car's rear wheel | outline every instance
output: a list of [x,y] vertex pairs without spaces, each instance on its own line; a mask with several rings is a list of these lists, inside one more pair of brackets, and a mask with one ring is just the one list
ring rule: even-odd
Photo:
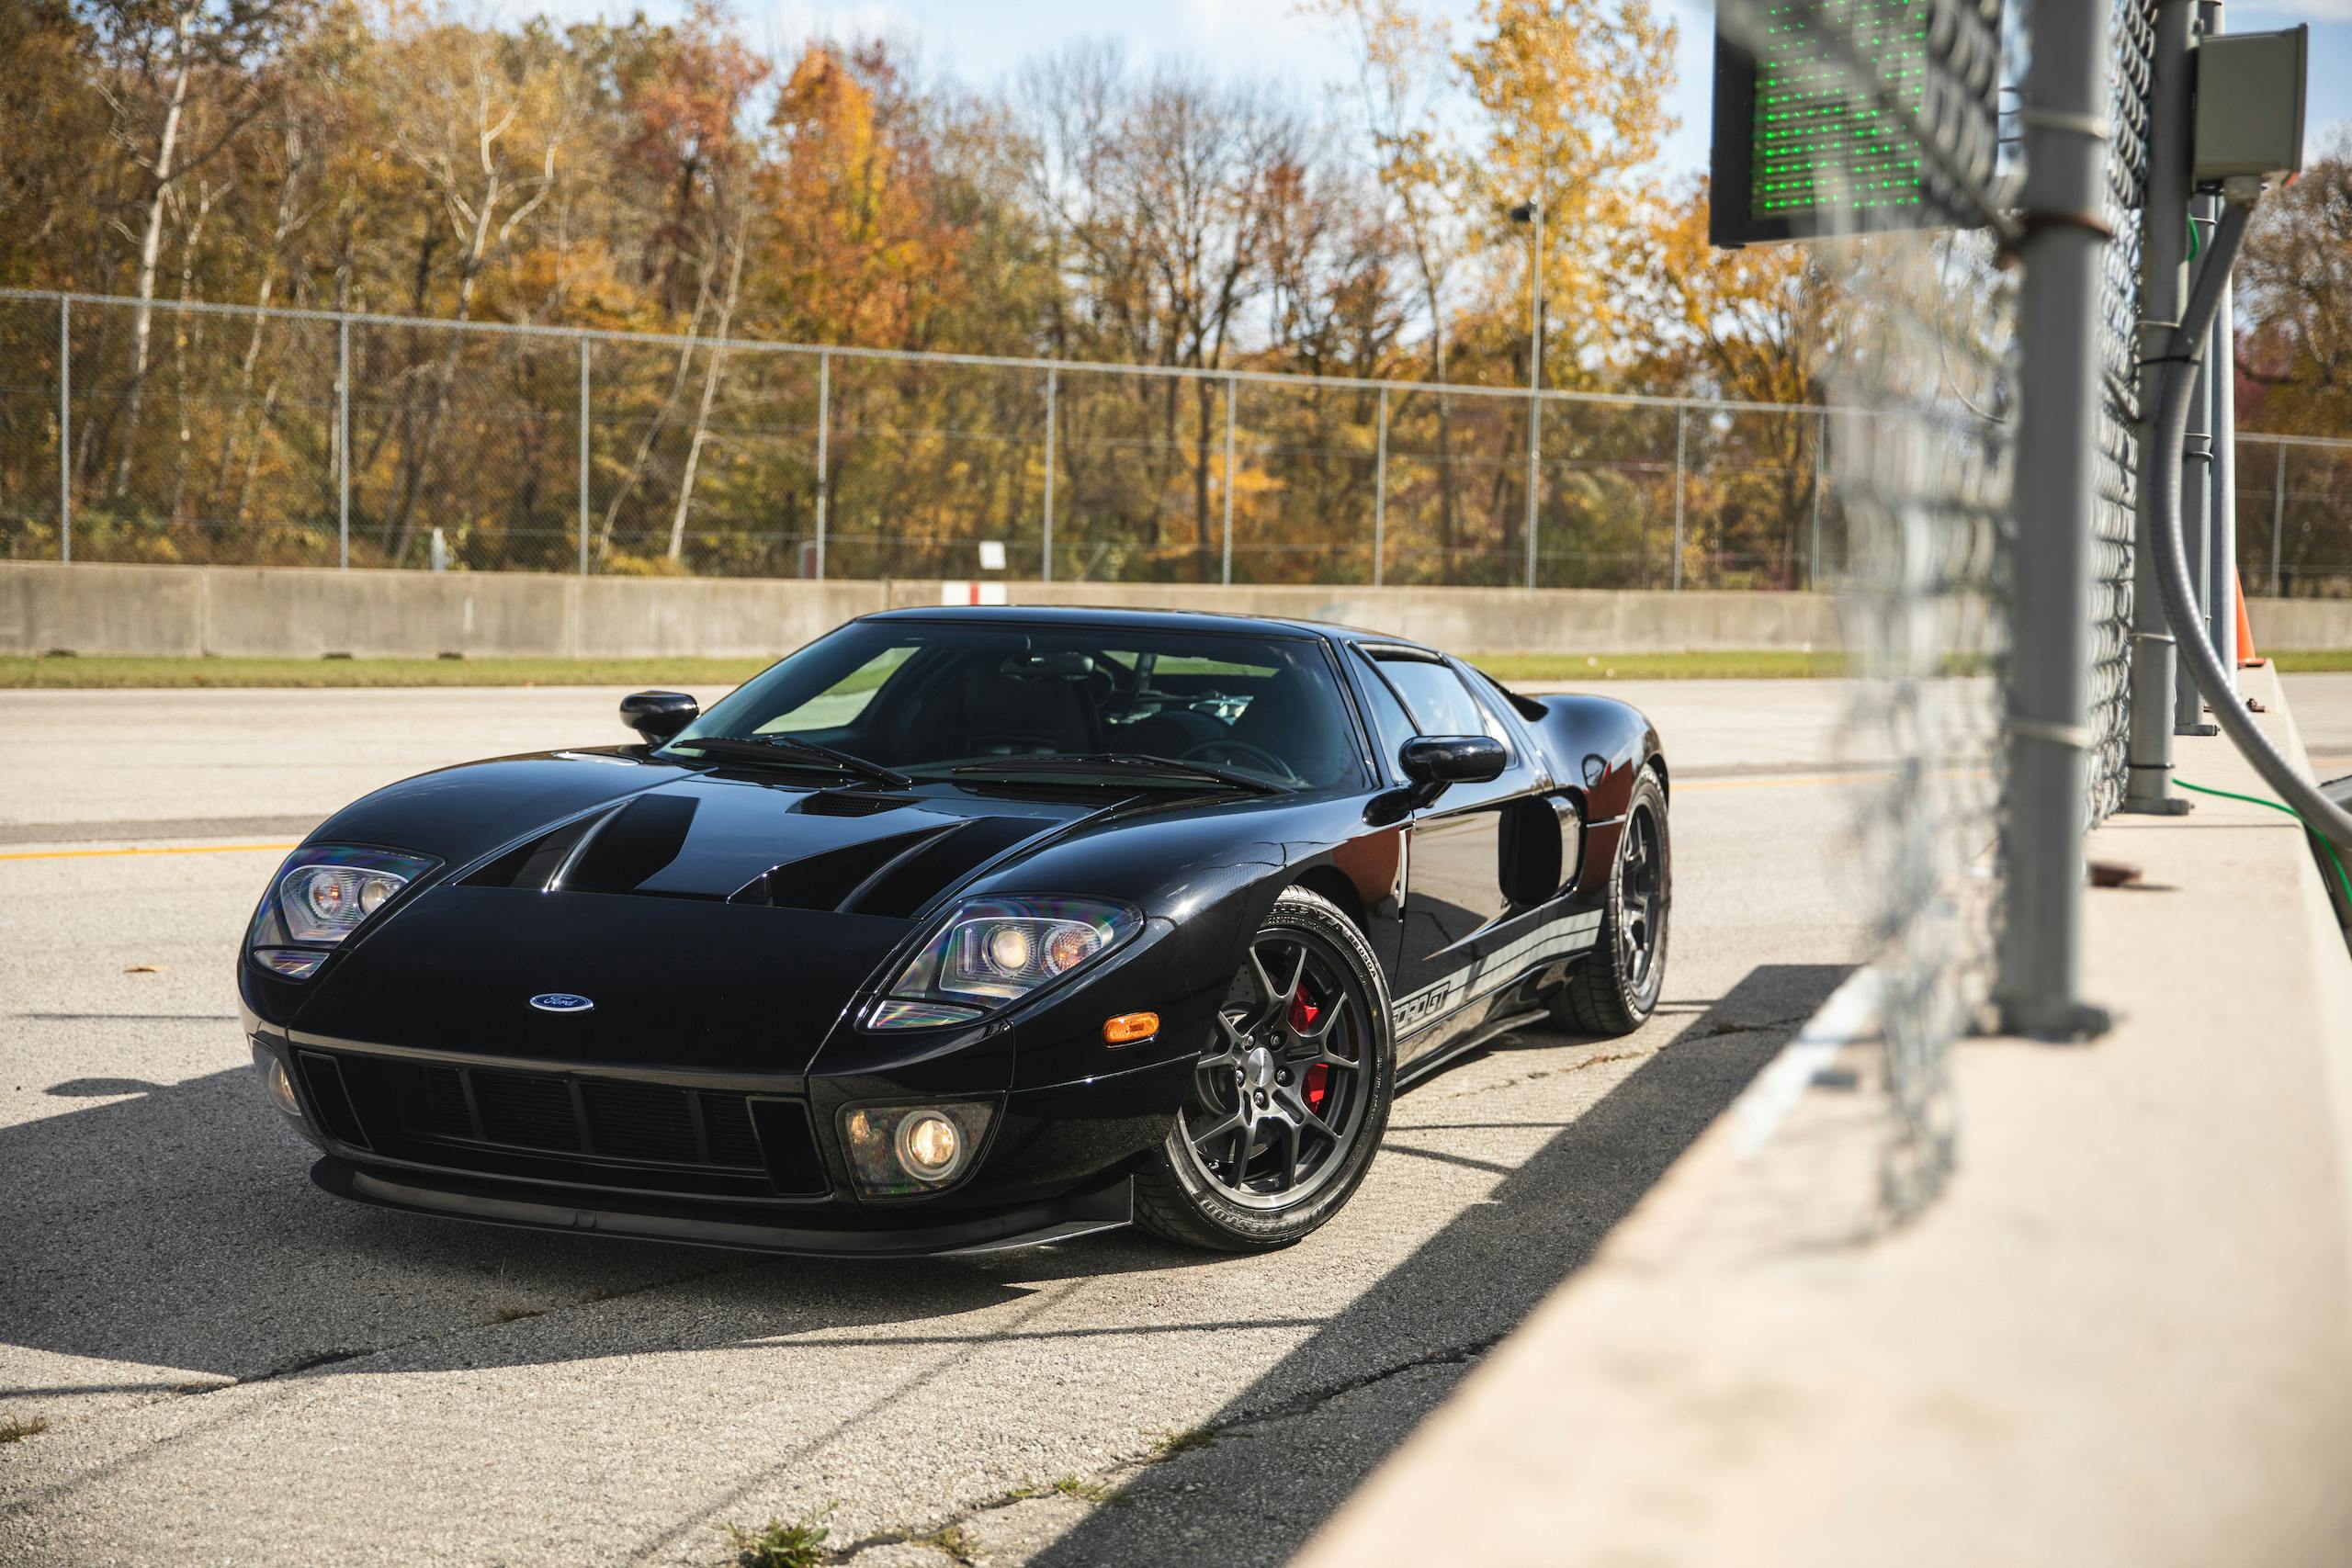
[[1555,1021],[1565,1028],[1602,1037],[1627,1034],[1647,1021],[1658,1002],[1665,970],[1671,897],[1671,852],[1664,791],[1652,769],[1645,766],[1636,777],[1609,885],[1604,917],[1595,947],[1577,966],[1550,1006]]
[[1218,1037],[1197,1062],[1190,1092],[1169,1139],[1137,1179],[1137,1221],[1166,1239],[1227,1251],[1265,1250],[1292,1243],[1326,1223],[1359,1186],[1386,1124],[1396,1067],[1385,985],[1360,931],[1327,899],[1295,887],[1283,894],[1251,941],[1217,1017]]

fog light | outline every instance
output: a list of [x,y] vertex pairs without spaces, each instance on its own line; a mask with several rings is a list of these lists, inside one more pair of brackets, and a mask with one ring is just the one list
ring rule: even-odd
[[876,1197],[905,1196],[945,1187],[967,1172],[993,1115],[992,1105],[968,1102],[925,1106],[855,1109],[843,1111],[840,1124],[853,1176],[861,1195]]
[[907,1117],[899,1124],[895,1139],[899,1160],[910,1175],[932,1183],[947,1178],[961,1162],[963,1153],[962,1135],[952,1121],[935,1112],[924,1111]]
[[284,1113],[299,1121],[303,1113],[283,1061],[272,1055],[265,1073],[266,1091],[273,1103]]
[[1149,1039],[1158,1032],[1161,1022],[1157,1012],[1144,1011],[1115,1016],[1106,1021],[1102,1029],[1103,1040],[1113,1045],[1122,1045]]

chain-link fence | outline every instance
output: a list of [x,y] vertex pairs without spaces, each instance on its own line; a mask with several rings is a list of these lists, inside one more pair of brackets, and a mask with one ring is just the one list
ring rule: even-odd
[[[130,300],[0,293],[0,558],[421,567],[436,559],[460,569],[853,578],[973,575],[981,541],[1003,542],[1011,576],[1057,580],[1802,589],[1826,579],[1838,557],[1838,512],[1818,479],[1824,415],[1815,408],[1545,392],[1532,467],[1526,424],[1538,401],[1522,389],[1001,360],[160,303],[144,314]],[[1537,491],[1532,558],[1526,538],[1529,484]]]
[[[134,378],[138,310],[130,301],[0,292],[0,558],[370,566],[430,566],[435,529],[457,569],[789,577],[970,576],[980,540],[1003,541],[1011,575],[1060,580],[1524,585],[1528,395],[1520,389],[1046,365],[393,320],[157,303],[150,315],[146,370]],[[1830,415],[1815,408],[1547,393],[1541,401],[1535,582],[1542,586],[1786,590],[1831,585],[1843,564],[1844,512],[1818,468]],[[2240,435],[2242,570],[2250,592],[2352,595],[2352,441]],[[2099,532],[2100,625],[2129,610],[2129,459],[2119,462]],[[2109,309],[2129,312],[2136,297],[2136,189],[2117,189]],[[2098,660],[2099,733],[2119,736],[2125,682],[2120,637]],[[2121,344],[2109,438],[2129,453],[2129,342]]]
[[[1892,1126],[1883,1182],[1889,1212],[1904,1216],[1939,1191],[1957,1149],[1947,1053],[1952,1040],[2018,1004],[2070,1014],[2071,951],[2056,984],[2013,960],[2041,931],[2070,945],[2078,916],[2081,829],[2121,803],[2130,714],[2141,284],[2140,213],[2145,201],[2153,32],[2146,0],[2102,0],[2107,17],[1987,0],[1726,0],[1726,32],[1755,58],[1754,191],[1803,209],[1799,225],[1835,279],[1841,344],[1826,378],[1831,424],[1828,491],[1842,502],[1849,644],[1861,675],[1851,729],[1858,750],[1895,762],[1883,785],[1865,793],[1860,842],[1880,948],[1875,968]],[[2057,649],[2068,669],[2029,668],[2011,657],[2012,635],[2046,657]],[[2037,75],[2037,28],[2061,40]],[[2064,847],[2049,867],[2025,864],[2036,846]],[[2051,159],[2041,179],[2025,164],[2036,146]],[[2020,324],[2029,309],[2041,312],[2030,341]]]

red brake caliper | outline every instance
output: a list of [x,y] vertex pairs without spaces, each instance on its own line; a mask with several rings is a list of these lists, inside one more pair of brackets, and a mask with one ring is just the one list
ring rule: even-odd
[[[1303,1080],[1303,1097],[1308,1109],[1319,1114],[1328,1092],[1329,1068],[1319,1062],[1307,1068]],[[1308,1000],[1303,983],[1292,999],[1289,1021],[1293,1029],[1304,1032],[1311,1027],[1323,1010]]]

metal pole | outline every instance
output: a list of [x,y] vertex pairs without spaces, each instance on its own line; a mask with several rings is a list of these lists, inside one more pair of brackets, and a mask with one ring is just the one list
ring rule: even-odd
[[1807,563],[1808,591],[1818,592],[1820,585],[1818,569],[1823,497],[1826,480],[1826,454],[1827,433],[1827,416],[1825,409],[1817,418],[1816,441]]
[[1685,515],[1685,472],[1688,408],[1678,405],[1674,502],[1674,527],[1671,563],[1671,587],[1678,592],[1682,586]]
[[2208,578],[2211,626],[2232,694],[2237,692],[2237,477],[2234,406],[2234,327],[2233,289],[2223,287],[2209,355],[2212,381],[2212,428],[2214,438],[2211,568]]
[[579,345],[578,406],[579,410],[578,457],[578,574],[584,577],[589,571],[591,425],[591,342],[583,337]]
[[349,570],[349,549],[350,437],[349,434],[350,344],[350,322],[347,316],[338,320],[336,398],[337,401],[335,447],[337,493],[339,570]]
[[2171,815],[2187,813],[2190,803],[2172,792],[2175,640],[2166,624],[2157,579],[2150,518],[2155,464],[2180,462],[2179,452],[2157,452],[2153,427],[2165,353],[2184,303],[2187,218],[2189,190],[2192,0],[2161,0],[2156,16],[2149,107],[2149,161],[2143,220],[2140,352],[2139,507],[2135,531],[2131,705],[2125,811]]
[[1057,369],[1049,368],[1046,375],[1045,414],[1045,466],[1043,493],[1042,580],[1049,583],[1053,578],[1053,561],[1057,450]]
[[2016,439],[2015,499],[2018,553],[2010,633],[2014,669],[2027,673],[2007,684],[2008,817],[1999,839],[2006,902],[1996,990],[2007,1032],[2066,1040],[2103,1030],[2107,1017],[2078,999],[2090,690],[2090,551],[2098,497],[2099,372],[2098,299],[2109,234],[2098,223],[2108,152],[2108,5],[2046,6],[2040,14],[2022,109],[2026,180],[2020,201],[2027,218],[2018,333],[2026,357]]
[[1221,582],[1229,586],[1232,580],[1234,481],[1235,472],[1235,404],[1238,384],[1228,376],[1225,389],[1225,433],[1223,501],[1223,537]]
[[72,562],[71,431],[71,389],[70,299],[59,299],[60,366],[59,446],[59,491],[61,560],[68,565]]
[[[2211,636],[2210,548],[2213,448],[2211,423],[2212,360],[2210,351],[2199,358],[2178,461],[2182,464],[2180,509],[2183,543],[2199,622],[2193,628],[2173,627],[2176,637]],[[2177,640],[2174,726],[2176,735],[2213,735],[2218,728],[2206,722],[2203,704]],[[2220,212],[2215,197],[2197,197],[2191,202],[2192,221],[2201,254],[2208,254]]]
[[1383,586],[1385,554],[1385,520],[1389,418],[1389,390],[1383,386],[1378,394],[1375,474],[1375,502],[1373,584],[1375,588]]
[[1533,589],[1537,582],[1539,472],[1542,375],[1543,239],[1544,211],[1539,198],[1531,202],[1533,251],[1531,303],[1530,394],[1526,479],[1525,586]]
[[2271,590],[2273,597],[2283,597],[2282,576],[2282,548],[2287,447],[2283,441],[2273,443],[2277,456],[2273,496],[2273,524],[2271,547]]
[[818,414],[815,577],[819,581],[825,579],[830,484],[829,463],[830,384],[830,353],[820,353],[820,403]]

